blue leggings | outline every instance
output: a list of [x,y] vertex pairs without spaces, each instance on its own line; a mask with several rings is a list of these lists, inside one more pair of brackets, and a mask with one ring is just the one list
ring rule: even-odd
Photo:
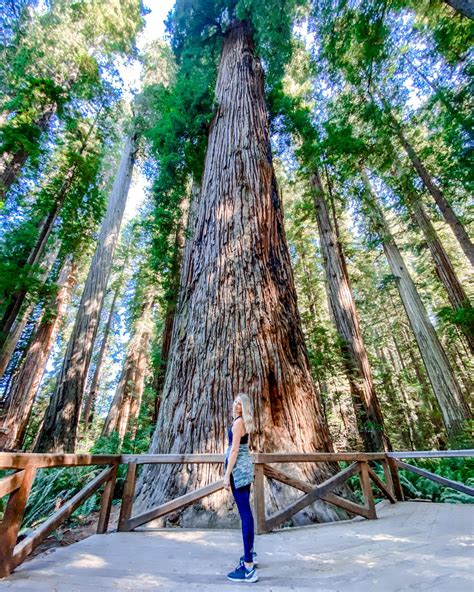
[[254,530],[254,521],[250,505],[250,484],[236,489],[233,478],[231,474],[230,482],[233,495],[237,505],[242,525],[242,534],[244,549],[244,561],[249,563],[253,562]]

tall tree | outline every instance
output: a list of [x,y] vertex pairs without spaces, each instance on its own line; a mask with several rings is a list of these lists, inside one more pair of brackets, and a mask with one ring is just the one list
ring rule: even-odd
[[[259,450],[333,450],[317,392],[312,381],[298,313],[292,272],[283,226],[281,202],[272,165],[262,66],[256,55],[250,21],[236,19],[231,22],[224,36],[216,86],[217,111],[210,125],[201,194],[196,214],[196,228],[187,273],[181,276],[180,298],[174,324],[171,351],[159,415],[151,448],[153,452],[215,452],[224,450],[232,398],[239,392],[248,392],[254,402],[258,427],[252,443]],[[197,487],[219,477],[217,468],[198,466],[184,472],[179,466],[147,466],[140,479],[138,503],[141,507],[155,505],[171,495],[178,495],[190,487]],[[305,479],[320,481],[331,474],[331,467],[318,465],[318,469],[305,467],[294,469]],[[321,519],[333,518],[336,514],[329,509],[316,508],[310,511]],[[215,508],[215,500],[204,502],[208,511]],[[273,491],[277,498],[284,496],[283,492]]]
[[106,288],[127,198],[137,150],[135,136],[129,136],[125,141],[121,159],[110,196],[106,215],[102,225],[98,241],[84,289],[74,327],[58,379],[56,390],[50,401],[36,446],[37,451],[73,452],[75,447],[77,431],[84,389]]
[[64,263],[57,281],[58,291],[38,324],[38,328],[28,349],[19,371],[13,381],[6,405],[0,416],[0,449],[9,450],[21,447],[36,394],[51,350],[60,324],[64,315],[76,278],[76,264],[70,259]]
[[152,313],[156,298],[156,287],[148,281],[141,290],[137,283],[137,292],[140,302],[133,332],[127,351],[127,355],[118,385],[102,430],[102,435],[109,436],[116,430],[121,443],[127,432],[133,436],[136,429],[136,421],[138,417],[142,400],[145,380],[149,365],[149,349],[152,332]]
[[312,175],[313,196],[326,274],[330,305],[335,324],[341,339],[344,359],[347,367],[347,375],[354,403],[359,432],[363,438],[367,450],[372,451],[390,448],[390,443],[384,432],[384,423],[379,401],[376,392],[359,322],[341,243],[330,215],[324,189],[318,169]]
[[471,412],[453,372],[445,352],[428,317],[427,313],[406,267],[402,257],[385,220],[381,208],[376,199],[365,171],[361,170],[362,177],[368,202],[367,214],[372,221],[374,228],[380,237],[385,254],[393,275],[396,280],[396,284],[419,348],[434,392],[440,407],[446,429],[449,435],[455,437],[466,427],[466,423],[471,417]]

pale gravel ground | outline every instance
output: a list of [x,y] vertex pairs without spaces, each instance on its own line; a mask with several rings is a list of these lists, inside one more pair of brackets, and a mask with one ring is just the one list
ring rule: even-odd
[[343,592],[474,592],[474,506],[415,502],[400,503],[392,506],[385,501],[377,507],[379,519],[372,521],[361,519],[337,523],[288,529],[257,537],[256,546],[260,559],[260,581],[255,584],[237,584],[226,581],[225,575],[235,564],[241,552],[240,532],[235,530],[167,530],[101,535],[95,535],[70,546],[37,557],[19,567],[11,577],[0,581],[0,590],[39,592],[74,592],[147,591],[220,592],[249,589],[268,592],[294,591]]

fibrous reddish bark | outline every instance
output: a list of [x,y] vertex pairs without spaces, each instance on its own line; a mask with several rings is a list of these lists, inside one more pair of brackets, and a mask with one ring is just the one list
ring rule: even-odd
[[328,209],[324,190],[318,170],[314,170],[311,180],[314,203],[327,282],[329,304],[332,310],[332,317],[341,341],[346,372],[351,391],[358,429],[367,451],[390,450],[390,442],[384,431],[384,422],[370,367],[348,274],[341,244],[331,220]]
[[[196,224],[188,261],[183,263],[180,293],[162,402],[150,451],[164,453],[224,452],[233,397],[240,392],[247,392],[253,400],[256,415],[257,431],[250,441],[258,451],[332,451],[331,441],[311,376],[297,307],[293,276],[283,225],[282,207],[273,170],[261,63],[255,54],[250,25],[237,20],[229,29],[224,39],[216,87],[217,111],[210,127],[201,194],[196,213]],[[146,508],[222,477],[222,467],[207,465],[187,466],[151,465],[144,468],[138,487],[137,508]],[[202,515],[207,525],[225,522],[228,518],[228,495],[219,492],[183,513],[182,523],[198,525]],[[333,466],[292,467],[303,480],[320,481],[331,475]],[[335,519],[337,511],[319,504],[304,513],[320,520]],[[267,494],[272,503],[294,495],[276,487]]]
[[78,424],[84,389],[102,307],[130,184],[136,152],[135,139],[128,137],[125,143],[119,167],[110,196],[106,215],[102,225],[97,247],[93,257],[81,300],[73,331],[71,335],[55,391],[48,406],[42,428],[35,447],[37,452],[74,452]]
[[48,313],[46,320],[41,321],[29,347],[20,369],[14,380],[8,399],[7,406],[2,412],[0,419],[0,450],[17,449],[21,447],[35,397],[43,375],[58,329],[67,307],[76,278],[76,265],[69,259],[63,266],[58,279],[59,290],[52,303],[47,307]]

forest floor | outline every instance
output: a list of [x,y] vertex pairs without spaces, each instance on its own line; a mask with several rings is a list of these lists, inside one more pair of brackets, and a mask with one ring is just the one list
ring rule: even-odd
[[[367,521],[359,518],[348,521],[280,530],[257,537],[256,546],[260,561],[259,580],[254,589],[268,592],[298,591],[305,592],[471,592],[474,588],[473,550],[474,536],[474,508],[470,505],[409,502],[393,505],[383,502],[377,506],[378,520]],[[67,547],[52,549],[19,566],[12,576],[0,581],[0,590],[39,592],[74,592],[149,591],[216,592],[247,589],[246,585],[233,584],[226,580],[226,574],[236,563],[241,551],[241,534],[237,530],[143,529],[135,532],[91,536]]]

